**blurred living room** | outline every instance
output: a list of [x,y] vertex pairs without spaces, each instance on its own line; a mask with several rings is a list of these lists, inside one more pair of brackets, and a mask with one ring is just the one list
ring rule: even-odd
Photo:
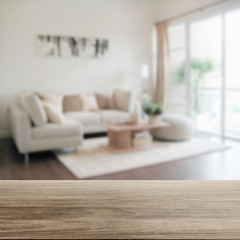
[[240,180],[240,70],[240,0],[66,0],[0,0],[0,180],[178,180]]

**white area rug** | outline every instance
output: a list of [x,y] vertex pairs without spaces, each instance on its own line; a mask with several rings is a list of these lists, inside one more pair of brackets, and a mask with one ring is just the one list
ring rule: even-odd
[[193,139],[189,141],[179,142],[162,142],[158,149],[156,148],[143,151],[133,152],[125,154],[114,154],[104,149],[99,145],[107,144],[107,138],[96,138],[94,139],[84,140],[83,146],[79,147],[77,152],[68,153],[58,152],[55,153],[58,159],[79,179],[81,179],[123,171],[157,164],[170,161],[178,160],[225,149],[229,148],[228,146],[204,140],[197,139]]

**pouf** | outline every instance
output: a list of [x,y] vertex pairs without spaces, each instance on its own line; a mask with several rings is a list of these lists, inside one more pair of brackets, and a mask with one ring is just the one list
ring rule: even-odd
[[188,117],[175,114],[164,114],[162,117],[162,121],[166,122],[170,125],[169,126],[162,128],[155,129],[151,132],[153,136],[154,137],[161,140],[178,141],[183,140],[187,140],[193,137],[195,131],[194,126],[192,122]]

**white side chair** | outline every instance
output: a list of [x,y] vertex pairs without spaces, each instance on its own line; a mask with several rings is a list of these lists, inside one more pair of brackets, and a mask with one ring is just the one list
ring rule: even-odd
[[160,140],[175,141],[181,141],[190,139],[194,136],[195,130],[194,126],[192,122],[188,117],[175,114],[169,114],[164,114],[161,119],[165,122],[169,123],[168,127],[156,129],[152,131],[152,133],[153,137]]

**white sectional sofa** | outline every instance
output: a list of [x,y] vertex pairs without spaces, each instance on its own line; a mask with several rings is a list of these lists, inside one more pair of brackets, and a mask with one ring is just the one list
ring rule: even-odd
[[123,123],[128,122],[130,117],[130,113],[129,112],[125,112],[121,110],[111,109],[107,110],[100,110],[97,112],[87,112],[83,111],[75,112],[77,111],[71,112],[66,112],[64,115],[68,118],[72,119],[76,121],[83,125],[83,130],[84,134],[97,133],[102,132],[106,132],[106,129],[102,126],[102,122]]
[[10,123],[12,132],[12,136],[19,152],[25,155],[25,161],[28,162],[29,161],[29,157],[28,153],[56,149],[66,147],[79,146],[82,142],[83,129],[82,125],[75,121],[70,119],[66,119],[66,124],[62,125],[54,123],[49,123],[43,126],[33,126],[33,125],[29,116],[23,109],[16,105],[12,105],[9,110],[10,116]]
[[[133,107],[133,96],[130,91],[116,90],[109,97],[110,102],[106,105],[106,100],[107,96],[103,94],[92,94],[85,106],[82,106],[83,102],[78,99],[82,99],[82,95],[70,95],[62,96],[61,104],[59,112],[53,108],[51,113],[48,117],[49,105],[51,110],[51,104],[47,102],[46,106],[39,101],[42,95],[38,97],[36,92],[18,93],[17,102],[9,108],[10,123],[12,132],[12,136],[19,152],[25,155],[25,161],[29,162],[29,153],[41,151],[52,150],[67,147],[76,147],[82,144],[83,138],[83,134],[106,132],[106,130],[102,125],[103,122],[121,123],[125,123],[129,121],[131,112]],[[26,95],[28,100],[30,95],[31,100],[26,107]],[[56,103],[55,99],[50,97],[48,98]],[[38,111],[32,108],[38,105]],[[98,105],[97,107],[92,105],[93,102]],[[96,101],[94,102],[93,96],[95,96]],[[28,109],[30,105],[32,109]]]

